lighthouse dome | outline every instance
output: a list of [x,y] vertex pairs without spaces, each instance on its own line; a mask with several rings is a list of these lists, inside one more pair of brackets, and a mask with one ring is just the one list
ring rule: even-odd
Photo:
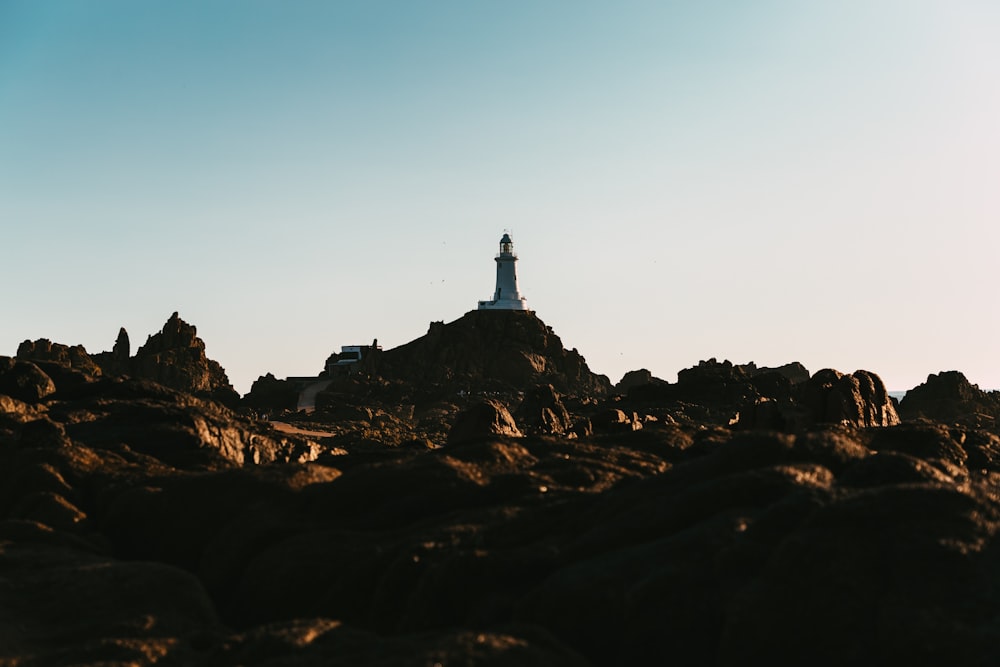
[[512,243],[512,241],[509,234],[508,233],[504,233],[500,241],[500,243]]

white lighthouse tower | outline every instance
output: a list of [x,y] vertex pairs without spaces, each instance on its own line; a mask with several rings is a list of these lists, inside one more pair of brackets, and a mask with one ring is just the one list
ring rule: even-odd
[[520,295],[517,284],[516,269],[517,256],[513,251],[512,241],[508,233],[504,233],[500,241],[500,250],[495,259],[497,268],[496,279],[496,288],[492,300],[478,302],[478,310],[528,310],[525,298]]

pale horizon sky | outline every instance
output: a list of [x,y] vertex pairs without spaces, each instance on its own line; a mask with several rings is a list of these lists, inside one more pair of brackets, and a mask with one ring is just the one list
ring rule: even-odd
[[43,337],[96,352],[111,349],[120,326],[128,329],[134,351],[176,311],[197,330],[241,394],[259,375],[311,375],[342,345],[378,341],[389,349],[424,334],[430,321],[453,321],[492,294],[496,246],[504,229],[513,231],[521,289],[533,311],[612,382],[643,366],[665,380],[708,357],[771,366],[799,360],[809,369],[872,370],[893,390],[907,390],[939,371],[958,369],[983,389],[1000,388],[1000,261],[1000,4],[986,0],[713,1],[698,3],[640,1],[378,2],[0,0],[0,223],[6,303],[0,321],[0,355],[13,355],[21,341]]

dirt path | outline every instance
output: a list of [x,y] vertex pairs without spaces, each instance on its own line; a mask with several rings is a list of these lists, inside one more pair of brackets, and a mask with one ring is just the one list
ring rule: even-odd
[[315,409],[315,403],[316,395],[331,384],[331,381],[327,380],[325,381],[318,381],[309,385],[300,393],[297,406],[297,410],[304,411],[308,413]]
[[335,435],[330,432],[302,429],[285,422],[271,420],[269,422],[279,432],[310,437],[329,437]]

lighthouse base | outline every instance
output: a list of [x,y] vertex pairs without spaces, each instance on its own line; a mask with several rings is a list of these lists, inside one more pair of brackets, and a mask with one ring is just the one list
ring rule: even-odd
[[529,310],[526,304],[526,298],[518,299],[503,299],[484,301],[478,301],[478,310],[512,310],[525,311]]

